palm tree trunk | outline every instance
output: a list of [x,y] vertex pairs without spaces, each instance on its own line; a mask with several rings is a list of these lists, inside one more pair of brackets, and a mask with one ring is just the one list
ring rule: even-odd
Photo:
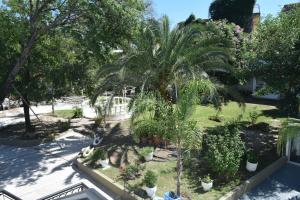
[[178,138],[177,147],[177,168],[176,166],[177,170],[177,175],[176,190],[177,195],[180,196],[181,190],[180,192],[181,179],[182,165],[181,150],[181,143],[179,139]]

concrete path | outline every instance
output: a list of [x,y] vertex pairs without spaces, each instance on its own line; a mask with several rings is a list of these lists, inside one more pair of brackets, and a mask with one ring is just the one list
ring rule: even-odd
[[240,200],[293,200],[300,199],[300,167],[292,164],[287,164],[273,174],[263,182],[256,187],[251,191],[243,196]]
[[[25,121],[24,119],[23,112],[23,108],[19,107],[21,108],[16,108],[8,110],[2,111],[0,111],[0,129],[6,126],[23,122]],[[51,105],[41,105],[37,106],[33,106],[31,107],[36,114],[38,115],[43,114],[50,113],[52,112],[52,108]],[[59,103],[55,105],[55,110],[60,110],[71,109],[77,106],[77,107],[81,105],[71,104],[69,104]],[[31,119],[35,119],[35,117],[31,110],[30,111]]]
[[45,196],[81,182],[85,183],[88,186],[97,190],[103,197],[103,199],[114,199],[113,195],[108,192],[102,186],[96,185],[84,175],[78,172],[72,165],[73,160],[81,149],[91,143],[91,139],[69,130],[62,137],[57,140],[64,148],[60,149],[57,143],[53,142],[39,145],[40,146],[25,148],[20,148],[0,145],[0,189],[4,189],[13,194],[25,200],[33,200]]

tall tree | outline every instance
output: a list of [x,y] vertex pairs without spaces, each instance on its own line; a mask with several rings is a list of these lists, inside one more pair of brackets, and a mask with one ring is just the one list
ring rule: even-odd
[[[124,49],[124,52],[117,61],[105,66],[99,70],[99,75],[100,79],[99,86],[94,96],[93,100],[95,101],[97,96],[107,89],[117,89],[121,90],[124,84],[139,86],[143,89],[152,90],[158,90],[164,98],[170,101],[176,98],[176,89],[195,76],[207,76],[207,72],[212,70],[219,69],[230,72],[232,68],[230,64],[232,49],[228,47],[227,42],[223,43],[221,38],[209,31],[210,27],[203,25],[178,26],[171,30],[169,24],[169,19],[165,16],[160,21],[150,20],[145,21],[136,37],[128,49]],[[170,92],[171,89],[173,91],[174,97]]]
[[[120,2],[111,0],[98,1],[72,0],[61,1],[57,0],[25,0],[19,1],[13,0],[11,1],[6,1],[4,6],[1,8],[1,12],[8,12],[25,25],[25,29],[22,35],[23,37],[20,41],[20,50],[19,55],[15,57],[15,61],[10,68],[10,72],[6,75],[6,81],[1,85],[0,104],[4,100],[5,96],[9,93],[17,75],[21,69],[26,63],[31,54],[34,45],[38,42],[39,38],[58,28],[63,29],[71,28],[75,24],[81,24],[81,26],[76,26],[78,35],[78,37],[84,38],[88,42],[103,49],[106,43],[114,44],[120,41],[124,34],[128,34],[134,23],[144,10],[144,4],[142,0],[129,0]],[[92,35],[87,34],[92,33]]]
[[[3,67],[0,71],[1,88],[0,101],[11,91],[13,82],[18,90],[22,92],[26,127],[29,131],[31,126],[29,112],[29,107],[30,101],[49,100],[49,95],[59,96],[66,94],[70,91],[85,89],[90,89],[92,84],[91,78],[89,77],[91,68],[96,67],[104,60],[112,49],[124,44],[131,36],[137,23],[142,18],[145,7],[142,0],[131,0],[120,2],[111,0],[99,1],[87,1],[83,0],[67,1],[35,1],[9,1],[0,10],[1,18],[5,19],[3,28],[0,33],[1,43],[14,49],[2,58],[10,57],[7,59],[0,60]],[[6,33],[11,33],[12,37],[7,40]],[[5,27],[5,23],[9,25]],[[17,28],[13,28],[18,24]]]
[[254,6],[256,2],[256,0],[213,0],[215,1],[211,3],[209,10],[210,15],[213,20],[227,19],[230,22],[232,22],[238,25],[243,28],[245,32],[250,32],[252,28],[252,17]]
[[296,96],[300,94],[300,16],[300,7],[289,12],[281,13],[276,17],[269,16],[263,21],[254,35],[253,40],[249,43],[251,51],[248,51],[247,55],[251,61],[248,69],[257,76],[267,83],[267,88],[264,89],[265,92],[278,92],[282,95],[281,108],[284,112],[291,116],[297,116],[299,109],[299,101]]

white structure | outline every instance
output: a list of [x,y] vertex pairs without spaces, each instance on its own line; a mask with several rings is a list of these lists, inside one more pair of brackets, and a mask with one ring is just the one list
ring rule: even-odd
[[280,100],[280,94],[278,93],[270,93],[265,95],[261,95],[261,96],[254,94],[260,89],[266,87],[266,83],[262,81],[255,77],[254,77],[244,85],[241,86],[240,89],[243,90],[251,92],[253,97],[257,98],[273,100]]
[[298,136],[299,137],[297,137],[293,139],[289,139],[286,145],[286,156],[288,157],[288,161],[294,164],[296,164],[300,166],[300,132]]
[[131,117],[131,113],[129,111],[128,106],[131,99],[132,98],[124,97],[115,97],[111,98],[111,96],[100,96],[102,97],[98,97],[97,102],[96,100],[95,106],[91,106],[89,100],[83,101],[82,106],[83,116],[87,118],[97,118],[97,108],[100,108],[101,112],[105,113],[106,117],[106,120],[113,120],[111,121],[127,119]]

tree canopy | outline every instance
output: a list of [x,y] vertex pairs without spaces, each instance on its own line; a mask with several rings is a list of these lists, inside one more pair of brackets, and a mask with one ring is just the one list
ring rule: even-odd
[[299,101],[296,96],[300,93],[300,7],[286,12],[280,13],[278,17],[268,16],[260,25],[257,31],[253,36],[253,40],[249,43],[250,47],[248,47],[247,57],[252,61],[248,67],[251,72],[262,80],[267,83],[267,88],[264,89],[268,91],[278,92],[282,95],[283,99],[281,106],[282,110],[291,116],[296,116],[299,111]]
[[256,0],[214,0],[211,4],[209,10],[210,15],[213,20],[218,20],[225,19],[238,25],[243,28],[245,32],[250,32],[252,28],[252,15],[254,6],[256,2]]

